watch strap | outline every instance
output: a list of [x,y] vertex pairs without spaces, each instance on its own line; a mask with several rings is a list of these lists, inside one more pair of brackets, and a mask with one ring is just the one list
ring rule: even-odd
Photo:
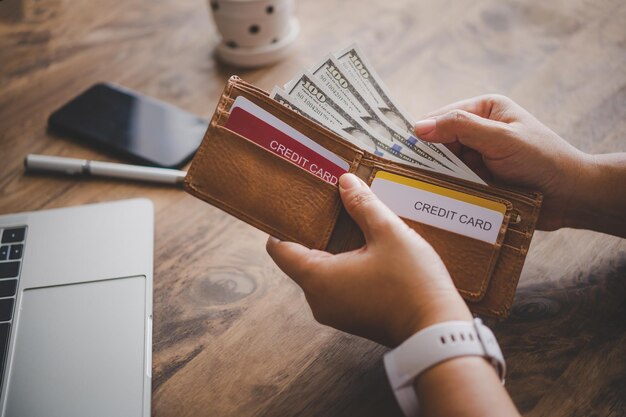
[[505,368],[505,362],[500,348],[492,331],[482,323],[480,319],[476,318],[472,321],[452,321],[436,324],[423,329],[408,339],[398,347],[384,356],[384,363],[391,386],[404,413],[408,416],[417,415],[418,407],[418,400],[413,387],[414,380],[424,371],[437,364],[450,359],[462,356],[483,356],[493,365],[504,384]]

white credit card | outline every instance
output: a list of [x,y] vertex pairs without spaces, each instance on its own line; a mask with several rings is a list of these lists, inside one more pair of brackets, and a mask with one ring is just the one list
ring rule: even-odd
[[383,171],[378,171],[371,185],[371,189],[378,198],[394,211],[398,216],[493,244],[496,242],[507,208],[503,203],[479,197]]

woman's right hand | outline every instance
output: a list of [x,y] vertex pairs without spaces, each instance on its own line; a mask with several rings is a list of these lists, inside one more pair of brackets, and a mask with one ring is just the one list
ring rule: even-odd
[[416,123],[415,134],[425,141],[444,143],[464,161],[469,167],[486,180],[498,183],[519,186],[543,192],[544,201],[538,225],[542,230],[553,230],[574,224],[570,210],[573,205],[582,204],[580,190],[594,164],[594,157],[579,151],[509,98],[498,95],[485,95],[454,103],[429,114],[427,118]]

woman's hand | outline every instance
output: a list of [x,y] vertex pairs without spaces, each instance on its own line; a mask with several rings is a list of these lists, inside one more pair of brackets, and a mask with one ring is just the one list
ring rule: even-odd
[[544,192],[544,201],[538,227],[545,230],[554,230],[568,225],[571,204],[577,204],[578,194],[577,190],[593,163],[593,158],[572,146],[509,98],[498,95],[485,95],[457,102],[433,112],[415,125],[415,134],[423,140],[447,144],[472,170],[485,179],[500,183],[525,187]]
[[440,321],[453,320],[471,320],[472,316],[455,288],[449,275],[439,256],[425,240],[411,229],[376,197],[365,183],[352,174],[344,174],[339,181],[340,194],[347,211],[363,231],[366,241],[365,246],[354,251],[333,255],[324,251],[311,250],[299,244],[279,241],[271,237],[267,243],[267,251],[281,269],[302,287],[316,319],[320,322],[351,333],[363,336],[389,346],[396,346],[422,328]]

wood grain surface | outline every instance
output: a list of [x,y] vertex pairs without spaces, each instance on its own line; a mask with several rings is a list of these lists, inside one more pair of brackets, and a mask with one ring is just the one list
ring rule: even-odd
[[[51,112],[96,81],[115,82],[206,117],[211,115],[225,80],[234,73],[266,89],[285,82],[300,68],[311,65],[331,50],[357,39],[395,95],[416,117],[451,101],[487,92],[508,94],[581,150],[596,153],[625,150],[626,140],[626,4],[622,1],[555,0],[393,1],[298,0],[297,13],[303,28],[295,50],[283,63],[246,72],[218,64],[212,55],[218,36],[203,0],[109,0],[1,0],[0,5],[0,214],[142,196],[152,199],[156,207],[153,386],[153,416],[399,416],[381,364],[382,346],[315,324],[300,289],[275,267],[264,251],[266,235],[175,188],[100,179],[25,174],[21,163],[27,152],[117,161],[113,156],[46,132],[46,120]],[[512,317],[493,326],[509,364],[507,387],[520,411],[527,416],[626,416],[626,241],[589,231],[565,230],[536,234],[522,274]]]

